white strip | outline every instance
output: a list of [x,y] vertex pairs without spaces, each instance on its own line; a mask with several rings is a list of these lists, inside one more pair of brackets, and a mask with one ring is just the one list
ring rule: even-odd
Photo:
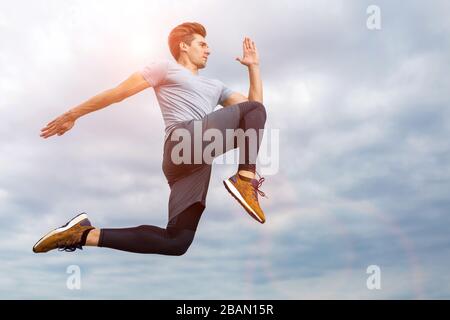
[[241,202],[245,205],[258,220],[262,222],[262,220],[256,213],[247,203],[243,198],[241,194],[240,193],[229,180],[224,180],[224,181],[231,192],[238,197]]
[[70,228],[83,220],[88,218],[87,214],[83,213],[84,214],[81,214],[72,219],[67,225],[68,226],[58,228],[50,232],[46,235],[39,241],[33,246],[36,247],[43,241],[54,234],[62,232]]

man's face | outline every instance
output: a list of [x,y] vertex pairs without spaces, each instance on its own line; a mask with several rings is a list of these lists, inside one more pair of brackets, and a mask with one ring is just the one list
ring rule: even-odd
[[210,53],[209,47],[204,37],[198,34],[195,34],[190,46],[186,46],[187,50],[186,52],[188,56],[192,63],[198,67],[198,69],[202,69],[206,67],[207,60]]

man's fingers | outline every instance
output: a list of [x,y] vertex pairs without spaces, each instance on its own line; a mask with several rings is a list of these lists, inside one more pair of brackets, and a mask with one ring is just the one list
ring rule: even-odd
[[40,130],[43,131],[47,130],[52,127],[54,126],[52,125],[46,125],[45,127]]
[[56,132],[54,131],[48,131],[41,134],[42,137],[47,137],[52,135]]
[[249,40],[246,36],[245,41],[245,47],[247,51],[249,48]]
[[49,131],[41,135],[42,136],[45,138],[51,137],[52,136],[58,133],[56,130],[51,130],[53,131]]
[[47,131],[55,129],[57,126],[55,125],[50,125],[52,126],[48,126],[40,130],[43,131]]
[[45,129],[41,129],[41,134],[45,134],[49,132],[51,129],[49,128],[43,128]]
[[45,138],[45,139],[54,135],[56,133],[48,133],[46,134],[41,134],[41,137]]
[[249,38],[247,38],[248,46],[249,49],[251,50],[255,50],[255,45],[254,41]]
[[256,47],[254,41],[253,42],[250,38],[246,37],[243,44],[244,50],[251,51],[256,51]]
[[59,117],[55,119],[48,123],[47,126],[49,126],[56,123],[59,119]]
[[43,129],[52,127],[56,125],[59,119],[59,118],[56,119],[48,123]]
[[56,125],[52,125],[54,126],[47,127],[41,130],[42,131],[41,136],[47,137],[53,135],[58,131],[58,127]]

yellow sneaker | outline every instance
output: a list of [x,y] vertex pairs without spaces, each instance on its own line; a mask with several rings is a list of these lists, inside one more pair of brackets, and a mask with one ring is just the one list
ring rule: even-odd
[[264,197],[268,198],[265,193],[260,190],[259,189],[265,179],[265,178],[256,179],[252,179],[245,177],[241,176],[237,173],[230,178],[223,181],[225,187],[228,191],[244,208],[250,215],[254,219],[261,223],[264,223],[266,219],[263,211],[260,207],[258,200],[258,194]]
[[82,245],[85,243],[88,231],[95,229],[91,224],[86,213],[81,213],[72,219],[63,226],[48,233],[37,242],[33,247],[33,252],[38,253],[47,252],[54,249],[59,249],[59,251],[67,251],[71,252],[77,249],[82,249]]

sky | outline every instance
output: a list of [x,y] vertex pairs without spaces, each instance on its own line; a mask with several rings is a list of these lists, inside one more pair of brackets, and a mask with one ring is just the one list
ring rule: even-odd
[[[450,131],[449,93],[450,22],[446,14],[450,8],[448,1],[314,1],[248,1],[28,1],[0,1],[0,262],[0,299],[450,299],[450,200],[450,148],[448,142]],[[130,227],[144,224],[166,226],[169,187],[161,169],[164,123],[152,88],[78,120],[73,129],[61,137],[39,138],[40,129],[57,116],[102,91],[114,87],[136,71],[159,59],[172,59],[166,41],[171,28],[189,20],[204,24],[212,54],[201,75],[222,80],[232,90],[247,95],[249,87],[248,70],[234,58],[242,55],[242,40],[247,36],[253,39],[259,52],[267,116],[264,153],[271,152],[274,170],[261,170],[266,180],[261,188],[270,197],[259,200],[268,220],[263,226],[250,218],[224,188],[221,181],[235,173],[235,164],[214,164],[205,212],[190,250],[182,256],[143,255],[91,247],[72,253],[53,252],[37,255],[31,248],[44,233],[63,224],[80,212],[87,212],[95,227]],[[67,284],[72,266],[80,270],[80,287],[74,289]],[[368,287],[370,265],[378,267],[378,288]],[[374,17],[369,5],[379,8],[379,30],[366,23]]]

